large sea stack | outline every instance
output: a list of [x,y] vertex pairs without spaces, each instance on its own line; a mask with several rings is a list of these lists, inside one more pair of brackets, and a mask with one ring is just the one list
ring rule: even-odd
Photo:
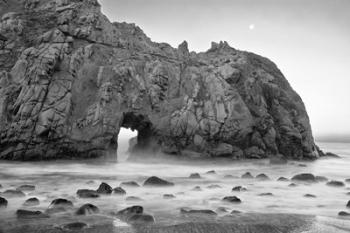
[[0,0],[0,159],[17,160],[35,160],[65,158],[90,158],[115,154],[118,146],[118,134],[121,127],[138,130],[137,142],[132,151],[141,156],[145,151],[175,154],[182,156],[209,157],[225,156],[235,158],[259,158],[282,155],[294,159],[315,159],[321,154],[314,142],[308,116],[301,98],[291,87],[275,64],[262,56],[232,48],[226,42],[214,43],[208,51],[200,53],[189,52],[186,41],[174,48],[167,44],[153,42],[134,24],[111,22],[101,13],[100,4],[95,0]]

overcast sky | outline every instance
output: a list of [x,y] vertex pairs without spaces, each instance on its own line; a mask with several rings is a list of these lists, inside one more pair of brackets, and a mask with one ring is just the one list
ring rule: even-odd
[[100,0],[103,12],[113,21],[134,23],[142,28],[145,33],[155,42],[166,42],[175,47],[184,40],[188,41],[190,50],[197,51],[206,51],[210,46],[211,41],[227,40],[232,47],[253,52],[269,58],[277,64],[296,91],[300,94],[306,105],[310,118],[314,134],[318,137],[330,134],[350,134],[350,0]]

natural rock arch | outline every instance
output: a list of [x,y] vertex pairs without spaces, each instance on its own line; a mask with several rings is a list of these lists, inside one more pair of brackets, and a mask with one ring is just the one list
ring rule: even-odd
[[[185,41],[176,49],[164,43],[154,43],[136,25],[124,23],[110,23],[102,13],[96,0],[82,1],[27,0],[23,3],[11,2],[0,23],[0,33],[7,38],[1,51],[5,62],[1,65],[0,84],[0,159],[22,159],[87,158],[102,156],[116,149],[118,133],[121,126],[135,127],[139,132],[139,147],[152,146],[163,152],[185,156],[208,157],[227,156],[235,158],[259,158],[281,155],[291,158],[317,158],[320,152],[314,142],[308,117],[302,100],[292,88],[274,63],[263,57],[231,48],[226,42],[214,43],[208,51],[201,53],[189,52]],[[17,12],[10,12],[14,8]]]

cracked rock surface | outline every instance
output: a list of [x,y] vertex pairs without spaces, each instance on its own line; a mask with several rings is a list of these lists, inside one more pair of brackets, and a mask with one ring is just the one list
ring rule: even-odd
[[0,8],[0,159],[17,160],[38,160],[64,158],[91,158],[115,154],[118,145],[117,141],[120,128],[125,127],[138,131],[138,137],[133,142],[132,151],[141,156],[144,151],[175,154],[180,156],[203,157],[261,158],[279,156],[296,159],[314,159],[322,154],[314,142],[308,116],[301,98],[291,87],[276,65],[268,59],[255,54],[234,49],[225,42],[213,43],[209,50],[201,53],[189,52],[186,41],[174,49],[169,44],[152,42],[135,24],[111,22],[101,12],[99,3],[95,0],[1,0]]

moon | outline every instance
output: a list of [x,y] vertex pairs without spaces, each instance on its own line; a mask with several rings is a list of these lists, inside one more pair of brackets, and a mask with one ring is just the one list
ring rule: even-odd
[[255,24],[250,24],[249,26],[249,30],[254,30],[255,28]]

